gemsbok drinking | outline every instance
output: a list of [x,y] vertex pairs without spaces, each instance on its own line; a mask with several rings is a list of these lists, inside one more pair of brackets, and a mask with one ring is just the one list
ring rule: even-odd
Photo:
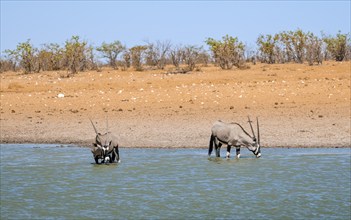
[[240,158],[240,147],[247,147],[258,159],[261,155],[260,148],[260,138],[259,125],[258,118],[256,118],[257,122],[257,138],[256,138],[251,122],[252,122],[248,116],[248,121],[250,125],[253,135],[252,137],[248,132],[247,133],[244,129],[240,124],[236,123],[226,123],[219,120],[214,123],[211,130],[212,134],[211,135],[209,146],[208,156],[210,156],[213,150],[213,144],[215,147],[216,156],[220,158],[220,149],[223,144],[227,145],[227,152],[226,157],[229,158],[230,156],[230,150],[233,145],[236,149],[236,158]]
[[91,151],[93,154],[94,159],[97,164],[110,162],[110,163],[115,162],[119,163],[120,161],[120,157],[119,153],[117,137],[112,134],[112,133],[108,131],[108,120],[107,123],[107,129],[106,133],[102,134],[98,132],[94,124],[90,118],[90,121],[93,127],[96,134],[95,141],[95,143],[93,143],[93,148]]

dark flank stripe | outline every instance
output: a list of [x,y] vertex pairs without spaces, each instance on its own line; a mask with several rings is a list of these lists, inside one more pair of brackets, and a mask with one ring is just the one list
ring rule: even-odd
[[224,141],[221,140],[217,137],[218,140],[224,144],[228,145],[228,143]]

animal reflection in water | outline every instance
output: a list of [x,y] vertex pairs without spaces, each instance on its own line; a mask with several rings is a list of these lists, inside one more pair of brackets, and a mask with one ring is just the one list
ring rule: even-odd
[[208,156],[210,156],[213,150],[213,146],[215,146],[216,157],[220,157],[220,149],[223,144],[227,145],[227,152],[226,157],[229,158],[230,156],[230,150],[233,145],[236,149],[236,157],[240,159],[240,148],[243,146],[247,147],[258,159],[261,155],[260,148],[260,138],[259,125],[258,118],[256,118],[257,124],[257,138],[256,138],[251,122],[252,122],[248,116],[248,121],[250,125],[253,135],[252,137],[248,132],[247,133],[244,129],[240,124],[236,123],[226,123],[219,120],[214,123],[211,130],[212,134],[211,135],[209,146]]
[[94,159],[97,164],[103,163],[107,163],[107,162],[111,163],[115,162],[119,163],[120,159],[117,139],[112,133],[108,131],[108,121],[107,124],[107,132],[103,134],[99,133],[91,119],[90,119],[96,134],[95,143],[93,143],[93,147],[92,151]]

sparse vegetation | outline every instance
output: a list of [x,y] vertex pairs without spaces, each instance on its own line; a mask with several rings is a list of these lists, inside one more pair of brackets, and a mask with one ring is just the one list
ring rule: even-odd
[[198,63],[200,56],[200,55],[202,52],[202,47],[198,47],[193,45],[189,45],[189,46],[184,47],[183,52],[183,59],[185,64],[186,64],[188,72],[189,71],[193,71]]
[[130,48],[131,59],[131,63],[133,67],[136,71],[142,71],[143,69],[143,62],[145,51],[147,50],[147,46],[139,45],[137,46],[133,46],[135,47]]
[[79,36],[72,36],[72,38],[71,39],[66,41],[65,44],[65,59],[66,65],[70,74],[74,74],[78,72],[78,71],[82,71],[86,69],[85,60],[86,62],[86,56],[87,42],[79,40]]
[[322,38],[310,32],[305,32],[298,28],[296,31],[286,31],[273,35],[260,35],[256,42],[258,46],[259,55],[258,58],[261,62],[268,63],[283,63],[290,62],[303,63],[307,61],[309,65],[313,65],[314,63],[321,64],[323,60],[333,59],[337,61],[351,60],[351,45],[350,34],[342,34],[339,32],[335,37],[322,34]]
[[146,53],[146,63],[147,65],[155,67],[159,69],[164,69],[167,63],[167,54],[169,51],[171,47],[171,45],[170,41],[165,41],[163,42],[159,41],[155,42],[157,43],[148,43]]
[[64,68],[64,59],[63,61],[64,55],[64,48],[61,48],[59,44],[53,43],[49,44],[44,45],[44,47],[41,51],[41,53],[43,53],[41,62],[43,63],[42,68],[42,70],[59,70]]
[[237,37],[234,37],[227,35],[222,38],[222,42],[221,40],[216,40],[212,38],[208,38],[206,41],[207,45],[209,46],[214,58],[216,64],[217,64],[223,69],[232,69],[233,66],[240,68],[244,65],[244,55],[245,45],[241,42],[239,41]]
[[0,72],[11,71],[17,71],[18,61],[19,59],[16,53],[13,53],[16,51],[9,50],[5,50],[4,53],[6,54],[4,58],[0,58]]
[[118,55],[126,49],[126,47],[122,45],[120,41],[117,40],[111,43],[107,43],[103,42],[101,46],[95,49],[101,53],[103,57],[108,59],[109,65],[115,69],[118,69],[117,65],[117,61]]
[[[25,74],[31,73],[36,70],[35,69],[38,60],[37,59],[37,49],[32,46],[29,39],[25,42],[21,43],[18,44],[16,49],[14,50],[5,50],[5,52],[8,56],[9,58],[9,62],[15,64],[13,65],[17,65],[17,61],[18,62],[20,66],[24,71]],[[16,69],[15,66],[14,69]],[[38,71],[38,66],[37,69]]]
[[211,62],[223,69],[231,69],[235,67],[242,69],[247,66],[244,62],[260,62],[269,64],[295,62],[295,63],[322,64],[323,60],[345,61],[351,59],[351,45],[350,34],[343,34],[339,31],[335,36],[322,34],[322,38],[310,32],[305,32],[300,29],[293,31],[285,31],[275,34],[259,35],[256,42],[258,48],[248,51],[246,45],[236,37],[225,35],[220,41],[209,37],[205,41],[209,48],[209,52],[201,46],[191,45],[185,46],[177,45],[173,46],[170,41],[162,41],[148,42],[144,45],[139,45],[128,48],[117,40],[110,43],[103,42],[98,48],[92,46],[78,36],[73,36],[61,46],[56,43],[45,44],[39,49],[34,47],[29,40],[18,44],[15,50],[6,49],[3,53],[4,54],[0,59],[0,72],[22,70],[25,74],[42,71],[50,71],[67,70],[70,75],[87,70],[100,70],[102,65],[106,65],[116,69],[120,66],[124,71],[131,67],[138,71],[146,69],[163,69],[169,64],[174,66],[176,70],[186,70],[186,72],[200,69],[200,64],[205,67]]
[[317,64],[322,64],[323,58],[322,49],[322,45],[323,41],[312,33],[309,33],[309,34],[306,41],[306,58],[309,64],[309,65],[313,65],[316,61]]
[[350,58],[351,44],[350,35],[348,34],[341,34],[341,32],[339,32],[335,37],[329,36],[325,36],[323,39],[326,44],[327,49],[331,55],[334,60],[338,61],[342,61],[346,59],[349,60]]
[[260,35],[257,40],[257,44],[259,48],[261,60],[262,62],[272,64],[276,62],[280,53],[280,49],[278,45],[279,39],[279,35],[277,34],[273,36],[269,34],[265,35]]
[[173,65],[177,68],[179,68],[179,66],[181,63],[184,51],[183,50],[181,46],[176,46],[175,48],[171,49],[170,54],[170,58]]

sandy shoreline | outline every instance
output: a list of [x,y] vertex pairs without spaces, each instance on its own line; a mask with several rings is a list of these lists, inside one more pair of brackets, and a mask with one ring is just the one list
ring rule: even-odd
[[[186,147],[207,148],[212,123],[219,119],[224,121],[239,122],[249,131],[247,116],[259,117],[261,128],[261,141],[264,147],[351,147],[350,138],[350,106],[350,62],[327,62],[320,66],[310,66],[302,64],[281,64],[269,65],[261,64],[253,65],[247,70],[222,71],[215,67],[202,67],[202,71],[188,74],[165,75],[163,71],[150,71],[138,72],[134,71],[106,70],[99,72],[83,72],[71,78],[61,78],[62,72],[48,72],[26,75],[18,73],[1,73],[1,116],[0,120],[1,143],[40,143],[73,144],[81,146],[90,146],[94,138],[94,131],[88,118],[93,118],[99,131],[106,132],[106,116],[109,120],[109,130],[119,137],[121,147],[137,147],[182,148]],[[57,94],[64,94],[64,98],[59,98]]]

